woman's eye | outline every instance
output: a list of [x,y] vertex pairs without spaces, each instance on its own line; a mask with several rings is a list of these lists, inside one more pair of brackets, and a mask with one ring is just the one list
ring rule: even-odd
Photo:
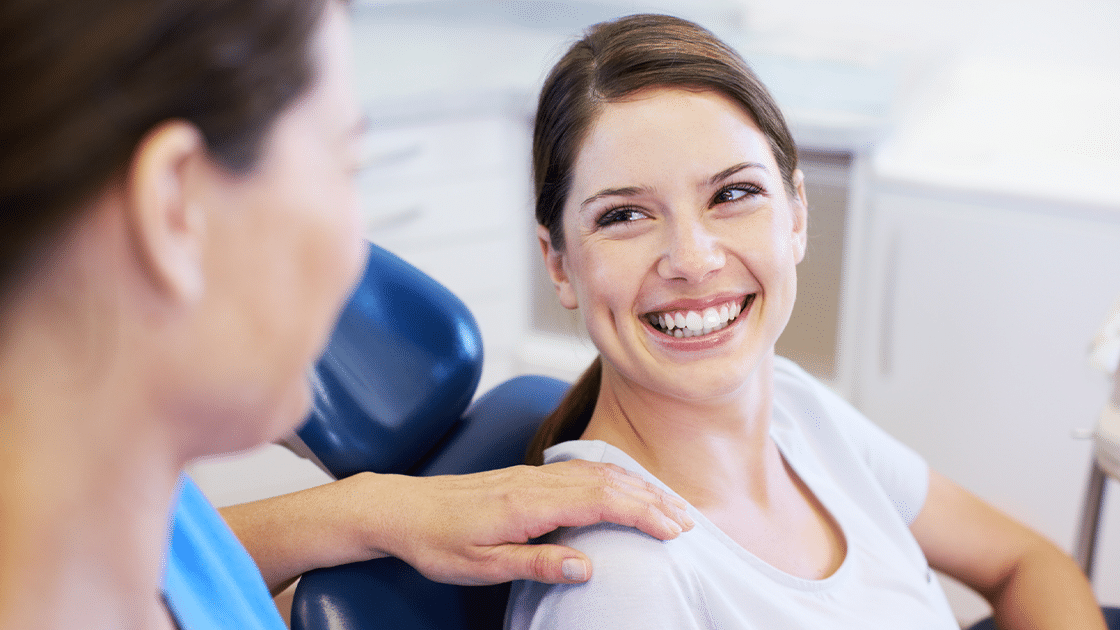
[[644,214],[638,210],[633,208],[617,208],[606,211],[597,221],[598,227],[605,227],[614,224],[632,222],[644,218]]
[[713,200],[713,204],[726,203],[737,201],[749,196],[757,195],[763,192],[761,188],[753,184],[737,184],[723,189],[718,192]]

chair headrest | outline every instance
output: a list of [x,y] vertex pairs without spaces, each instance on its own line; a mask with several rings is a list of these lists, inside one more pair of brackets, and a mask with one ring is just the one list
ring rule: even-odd
[[308,420],[296,432],[335,477],[340,478],[362,471],[405,473],[437,443],[459,419],[474,395],[482,370],[482,341],[477,324],[464,303],[433,279],[383,248],[371,244],[365,273],[341,315],[324,354],[315,367],[315,404]]
[[568,383],[549,377],[538,375],[520,375],[503,382],[476,399],[464,413],[462,419],[444,439],[436,453],[412,472],[421,475],[465,474],[524,464],[527,448],[540,425],[556,408],[569,388]]

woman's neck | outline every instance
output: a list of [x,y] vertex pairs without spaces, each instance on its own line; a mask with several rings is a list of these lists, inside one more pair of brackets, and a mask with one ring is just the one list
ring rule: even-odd
[[718,528],[743,548],[782,571],[808,579],[821,579],[836,572],[845,557],[846,544],[839,526],[784,459],[770,435],[773,393],[773,357],[758,366],[751,378],[735,394],[717,402],[681,400],[634,389],[604,366],[603,385],[584,439],[600,439],[619,447],[699,510]]
[[634,386],[605,364],[599,398],[583,438],[602,440],[622,449],[646,469],[696,506],[719,504],[732,496],[757,495],[766,492],[768,476],[781,470],[781,457],[769,437],[773,392],[773,361],[769,359],[762,362],[745,384],[734,393],[716,400],[693,401],[667,396]]
[[122,373],[129,352],[119,344],[101,357],[100,365],[79,361],[48,342],[52,337],[25,330],[7,337],[0,358],[0,628],[172,628],[159,594],[169,511],[181,465],[163,426],[142,415],[149,412],[131,388],[140,375]]

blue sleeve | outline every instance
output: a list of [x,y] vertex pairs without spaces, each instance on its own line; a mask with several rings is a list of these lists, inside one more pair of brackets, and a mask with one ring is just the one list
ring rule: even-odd
[[252,558],[194,482],[184,475],[180,480],[179,496],[173,513],[163,586],[163,593],[169,609],[181,628],[195,630],[225,629],[252,630],[287,630],[285,625]]

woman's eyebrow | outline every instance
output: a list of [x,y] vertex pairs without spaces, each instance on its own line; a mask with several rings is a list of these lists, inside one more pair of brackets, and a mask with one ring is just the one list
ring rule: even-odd
[[757,168],[768,172],[768,168],[762,163],[750,162],[745,162],[730,167],[712,176],[708,181],[708,185],[715,185],[737,173],[745,169],[752,168]]
[[636,196],[650,191],[647,187],[624,187],[620,188],[606,189],[601,190],[583,201],[580,206],[581,210],[591,203],[603,197],[614,196]]
[[[620,187],[600,190],[583,201],[580,206],[581,210],[590,204],[601,198],[611,196],[636,196],[651,191],[646,187]],[[764,164],[755,162],[743,162],[730,167],[710,177],[708,181],[708,185],[714,185],[730,177],[736,173],[749,168],[757,168],[766,171],[770,170]]]

